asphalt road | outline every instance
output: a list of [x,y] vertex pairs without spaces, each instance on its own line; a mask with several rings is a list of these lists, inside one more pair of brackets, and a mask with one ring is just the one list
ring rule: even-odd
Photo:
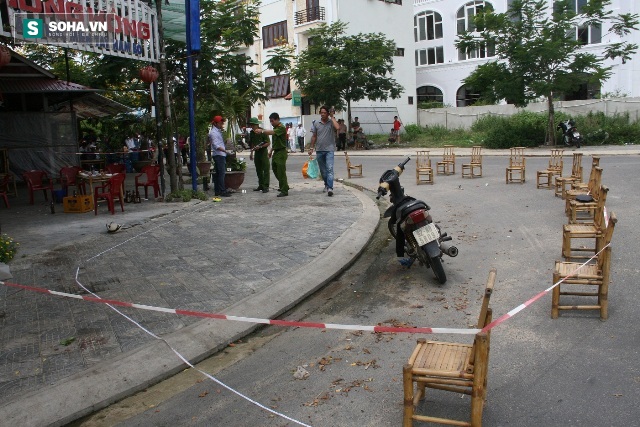
[[[415,185],[413,166],[401,177],[407,193],[428,202],[433,217],[454,239],[461,255],[444,263],[449,282],[439,287],[430,271],[417,265],[408,270],[398,264],[384,222],[362,257],[337,280],[286,315],[286,319],[348,324],[450,327],[472,327],[479,310],[484,283],[491,267],[497,267],[497,281],[491,303],[495,319],[551,285],[554,260],[560,258],[564,202],[547,190],[535,190],[535,171],[544,167],[546,158],[527,158],[527,184],[504,185],[505,157],[484,157],[484,177],[468,181],[457,176],[436,176],[436,185]],[[488,399],[483,418],[486,426],[612,426],[637,424],[640,396],[639,334],[637,303],[640,293],[637,282],[639,268],[634,256],[640,252],[635,225],[639,223],[638,156],[602,157],[603,183],[609,186],[607,209],[616,212],[619,220],[613,239],[609,320],[601,322],[596,312],[563,312],[558,320],[550,319],[550,294],[492,331]],[[402,423],[402,368],[413,348],[417,336],[313,329],[267,327],[202,364],[203,369],[240,392],[281,413],[312,426],[396,426]],[[74,425],[172,426],[179,425],[293,426],[293,422],[271,415],[190,370]],[[427,402],[437,416],[468,417],[469,398],[445,392],[431,392]],[[397,158],[351,156],[354,163],[364,163],[364,178],[351,181],[373,190],[381,173],[401,160]],[[429,340],[470,341],[471,336],[429,336]],[[298,365],[310,372],[304,381],[292,377]],[[337,176],[346,176],[343,158],[336,158]],[[303,157],[290,159],[290,171],[302,165]]]

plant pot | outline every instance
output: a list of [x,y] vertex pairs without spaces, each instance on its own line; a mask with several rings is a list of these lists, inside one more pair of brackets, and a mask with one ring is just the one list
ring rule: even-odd
[[197,162],[197,166],[199,175],[202,176],[208,177],[210,172],[211,164],[211,162],[207,161],[199,161],[201,162]]
[[245,175],[245,171],[227,171],[225,174],[225,188],[229,189],[238,190],[244,181]]

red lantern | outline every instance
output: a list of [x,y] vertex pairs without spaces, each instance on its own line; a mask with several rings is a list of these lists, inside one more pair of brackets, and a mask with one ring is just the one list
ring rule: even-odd
[[11,51],[6,47],[2,45],[0,45],[0,68],[8,64],[11,60]]
[[141,79],[146,83],[151,83],[156,81],[158,77],[158,72],[154,67],[150,66],[145,66],[140,70],[139,74]]

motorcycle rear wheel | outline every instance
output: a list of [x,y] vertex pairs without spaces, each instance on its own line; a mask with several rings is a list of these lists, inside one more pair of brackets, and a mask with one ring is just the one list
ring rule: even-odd
[[430,263],[432,270],[436,277],[436,278],[440,284],[444,284],[447,281],[446,274],[442,265],[442,262],[440,257],[433,257],[435,258],[430,258]]

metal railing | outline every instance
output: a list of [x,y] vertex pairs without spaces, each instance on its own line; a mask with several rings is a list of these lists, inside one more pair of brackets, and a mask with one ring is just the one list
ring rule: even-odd
[[325,21],[325,8],[318,6],[316,7],[309,8],[296,12],[295,17],[295,25],[299,25],[310,22],[317,21]]

